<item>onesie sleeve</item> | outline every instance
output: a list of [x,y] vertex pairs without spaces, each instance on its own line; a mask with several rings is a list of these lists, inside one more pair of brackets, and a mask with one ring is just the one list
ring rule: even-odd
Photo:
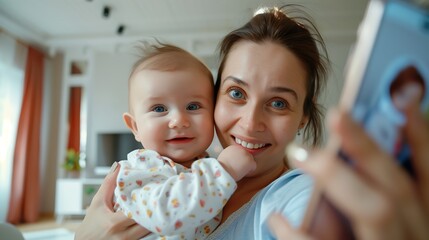
[[[183,167],[167,159],[159,161],[156,164],[152,163],[146,166],[146,171],[130,168],[124,171],[121,180],[118,175],[118,183],[120,187],[114,192],[120,194],[118,202],[124,212],[138,223],[153,232],[163,235],[171,235],[189,231],[194,231],[196,227],[208,221],[216,216],[222,209],[222,208],[236,188],[236,184],[232,177],[225,171],[216,159],[212,158],[205,158],[196,161],[192,164],[191,168],[184,171],[180,171]],[[152,154],[151,158],[144,158],[150,162],[154,156]],[[159,159],[159,154],[155,158]]]

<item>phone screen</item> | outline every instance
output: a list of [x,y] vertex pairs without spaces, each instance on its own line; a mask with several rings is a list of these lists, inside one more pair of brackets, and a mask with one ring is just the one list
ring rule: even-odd
[[405,117],[397,107],[402,95],[407,94],[405,86],[411,82],[422,88],[422,93],[419,97],[422,111],[428,116],[429,112],[429,13],[410,4],[402,1],[387,1],[376,38],[355,101],[351,109],[351,114],[356,121],[361,122],[370,136],[386,151],[412,172],[412,168],[409,164],[410,151],[403,136],[402,129],[406,121]]

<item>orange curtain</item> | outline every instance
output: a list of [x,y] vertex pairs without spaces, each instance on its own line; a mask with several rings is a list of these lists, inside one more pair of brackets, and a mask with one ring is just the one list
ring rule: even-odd
[[44,54],[29,46],[25,74],[24,91],[21,112],[19,120],[14,156],[12,182],[10,202],[8,212],[7,221],[14,224],[25,222],[33,222],[37,220],[39,216],[40,190],[39,153],[42,104],[43,86]]
[[81,102],[81,98],[82,88],[80,87],[72,87],[70,93],[70,99],[69,104],[70,102],[69,115],[69,127],[68,150],[73,149],[77,153],[81,152],[80,151],[80,118]]

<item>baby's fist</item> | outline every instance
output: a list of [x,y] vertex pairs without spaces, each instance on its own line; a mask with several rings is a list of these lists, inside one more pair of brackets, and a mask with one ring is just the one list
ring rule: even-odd
[[256,163],[252,155],[240,146],[236,145],[232,145],[224,149],[219,155],[218,160],[228,173],[233,177],[235,181],[239,181],[245,176],[256,169]]

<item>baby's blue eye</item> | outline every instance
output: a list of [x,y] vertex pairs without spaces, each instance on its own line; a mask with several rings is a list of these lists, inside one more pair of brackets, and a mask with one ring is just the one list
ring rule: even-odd
[[192,103],[188,105],[186,109],[188,110],[192,110],[191,111],[200,109],[200,106],[199,105],[195,103]]
[[229,94],[232,98],[237,99],[242,99],[243,97],[243,93],[240,91],[236,89],[233,89],[229,91]]
[[282,109],[286,108],[286,103],[283,101],[276,100],[276,101],[271,102],[271,106],[277,109]]
[[152,108],[152,111],[157,112],[164,112],[168,110],[163,106],[159,105],[160,106],[156,106]]

